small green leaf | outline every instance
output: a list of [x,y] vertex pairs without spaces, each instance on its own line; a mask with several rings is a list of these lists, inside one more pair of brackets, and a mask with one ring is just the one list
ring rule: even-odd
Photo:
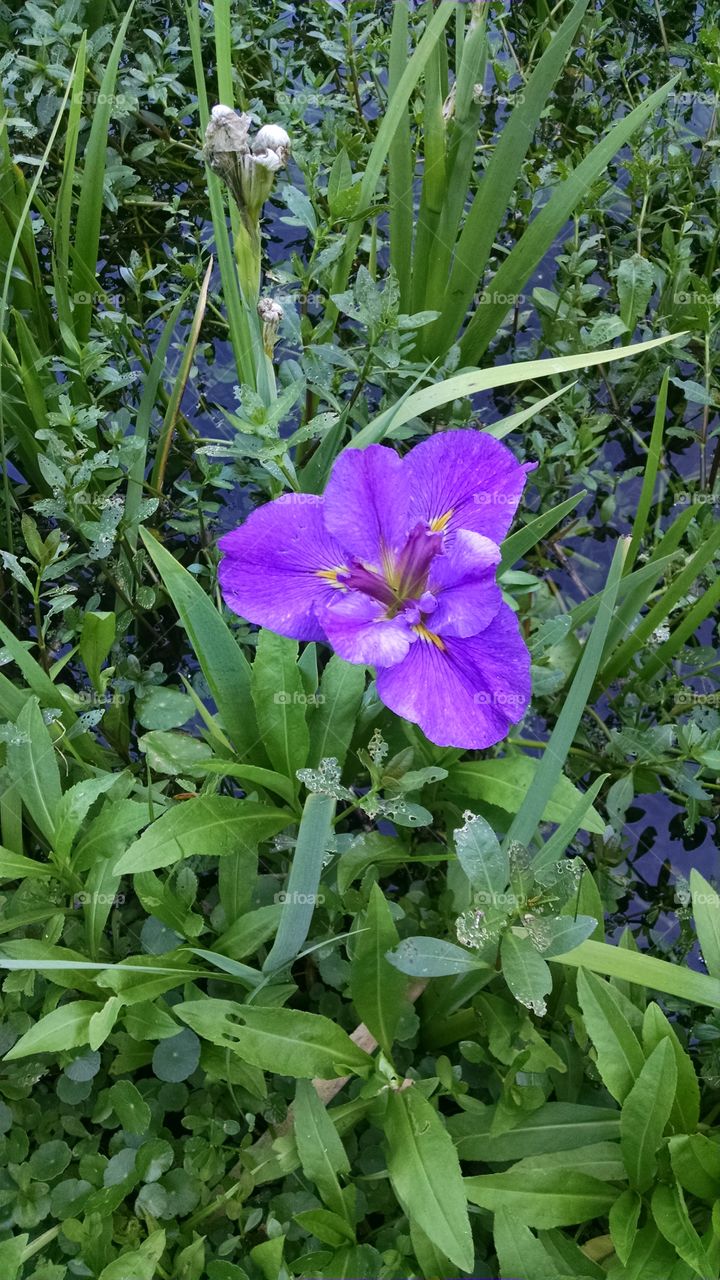
[[351,966],[350,987],[353,1001],[360,1019],[375,1037],[386,1054],[391,1053],[396,1028],[406,1006],[407,983],[402,973],[386,959],[386,954],[398,941],[398,933],[386,900],[378,884],[373,884],[362,931],[358,936]]
[[692,868],[690,874],[690,886],[692,894],[693,913],[701,951],[708,973],[715,977],[720,977],[720,895],[705,879],[697,869]]
[[496,895],[503,893],[508,884],[510,872],[508,853],[503,850],[493,830],[484,818],[477,815],[467,814],[464,826],[453,833],[457,857],[468,879],[475,890],[479,891],[479,899],[492,903]]
[[474,1249],[459,1161],[453,1144],[436,1110],[415,1086],[389,1092],[384,1129],[388,1148],[387,1167],[393,1189],[404,1212],[411,1221],[417,1221],[431,1241],[458,1267],[470,1272],[474,1261]]
[[642,1207],[642,1200],[639,1194],[631,1189],[627,1189],[619,1197],[611,1207],[609,1215],[609,1224],[611,1236],[616,1253],[621,1262],[625,1265],[632,1250],[637,1231],[640,1214]]
[[128,1080],[121,1080],[112,1085],[109,1095],[112,1106],[125,1131],[132,1134],[141,1134],[148,1130],[151,1118],[150,1108],[136,1087]]
[[289,822],[289,814],[245,800],[216,795],[203,795],[196,798],[177,803],[158,818],[126,851],[115,865],[114,872],[119,875],[167,867],[182,859],[194,856],[222,856],[234,851],[242,851],[247,858],[248,874],[253,874],[258,843],[280,831]]
[[644,1192],[651,1185],[656,1169],[656,1154],[669,1119],[677,1085],[677,1072],[673,1047],[669,1040],[662,1039],[646,1061],[638,1077],[623,1102],[621,1117],[621,1145],[630,1183],[637,1191]]
[[[516,754],[498,759],[475,761],[454,766],[449,772],[448,787],[463,795],[500,807],[513,814],[519,811],[537,770],[539,761],[530,756]],[[560,824],[576,810],[582,795],[567,777],[561,776],[555,786],[542,814],[542,820]],[[590,806],[581,821],[581,829],[598,834],[604,834],[605,824],[597,810]]]
[[302,677],[297,665],[298,642],[263,629],[259,634],[255,659],[252,666],[251,689],[260,735],[273,767],[285,778],[296,780],[296,771],[306,766],[309,750],[309,733],[306,722],[307,696],[304,691]]
[[503,975],[511,992],[519,1002],[540,1015],[544,1014],[546,1009],[545,997],[552,989],[552,975],[548,966],[529,938],[510,929],[503,936],[500,948],[500,955]]
[[577,978],[578,996],[585,1024],[596,1051],[598,1069],[606,1087],[615,1099],[622,1103],[640,1074],[645,1061],[639,1041],[621,1008],[619,996],[609,984],[588,971],[580,970]]
[[33,1054],[58,1051],[77,1047],[88,1043],[88,1036],[91,1016],[104,1007],[96,1002],[81,1000],[62,1005],[43,1017],[21,1037],[5,1056],[5,1060],[13,1060]]
[[683,1193],[679,1186],[660,1183],[654,1188],[651,1204],[653,1217],[661,1233],[677,1252],[679,1256],[701,1277],[709,1277],[713,1272],[714,1268],[699,1236],[691,1222]]
[[477,959],[472,953],[441,939],[422,937],[411,937],[402,940],[394,950],[387,953],[388,962],[403,973],[419,978],[442,977],[473,972],[487,968],[486,964]]

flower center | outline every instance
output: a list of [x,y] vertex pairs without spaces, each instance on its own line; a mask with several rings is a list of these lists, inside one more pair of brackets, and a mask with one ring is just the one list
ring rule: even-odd
[[349,570],[338,573],[338,581],[347,589],[360,591],[387,605],[387,618],[394,618],[410,602],[418,605],[417,613],[419,620],[423,598],[428,612],[434,605],[434,601],[427,589],[427,582],[432,561],[442,548],[443,534],[438,531],[433,531],[420,522],[411,532],[399,554],[384,552],[382,571],[356,560]]

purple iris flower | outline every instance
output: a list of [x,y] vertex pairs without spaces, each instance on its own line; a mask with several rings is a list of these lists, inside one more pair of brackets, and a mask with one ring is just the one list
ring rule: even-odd
[[255,510],[241,527],[221,538],[220,585],[229,608],[249,621],[298,640],[328,642],[345,661],[376,667],[378,696],[394,712],[419,725],[436,745],[483,749],[499,741],[523,715],[530,700],[530,660],[516,617],[495,581],[501,543],[518,506],[530,464],[518,464],[510,451],[493,437],[468,430],[452,430],[422,441],[401,458],[392,448],[378,445],[344,451],[337,459],[323,496],[287,494]]

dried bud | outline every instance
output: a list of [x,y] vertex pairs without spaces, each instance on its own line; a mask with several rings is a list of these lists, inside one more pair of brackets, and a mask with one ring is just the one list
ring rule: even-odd
[[262,298],[258,304],[257,311],[262,322],[263,344],[267,355],[272,357],[274,347],[276,343],[280,324],[284,316],[284,312],[282,306],[271,298]]
[[260,129],[253,143],[253,152],[258,156],[264,152],[274,153],[280,160],[280,167],[285,165],[290,152],[291,145],[289,135],[280,125],[268,124]]
[[274,174],[287,163],[290,150],[290,140],[284,129],[275,125],[267,125],[260,129],[251,146],[249,136],[251,116],[247,114],[239,115],[227,106],[217,105],[213,109],[205,134],[205,153],[209,167],[227,183],[244,218],[251,223],[257,223],[263,205],[270,195],[274,181]]

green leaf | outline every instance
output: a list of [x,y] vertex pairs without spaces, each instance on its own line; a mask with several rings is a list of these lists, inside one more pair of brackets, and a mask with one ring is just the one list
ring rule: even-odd
[[619,1197],[610,1209],[609,1220],[610,1233],[616,1253],[621,1262],[625,1265],[632,1250],[637,1231],[640,1214],[642,1207],[642,1200],[639,1194],[631,1189],[627,1189]]
[[117,1258],[103,1269],[97,1280],[154,1280],[157,1274],[157,1266],[165,1250],[166,1241],[165,1230],[158,1229],[153,1231],[138,1249],[128,1252]]
[[306,765],[309,749],[309,734],[306,722],[307,696],[304,691],[301,674],[297,666],[298,642],[264,629],[259,632],[256,655],[252,666],[251,689],[260,735],[274,769],[287,778],[295,780],[297,771]]
[[312,707],[310,718],[310,750],[308,759],[310,767],[316,768],[323,758],[334,758],[342,765],[345,760],[364,693],[366,673],[364,666],[348,663],[335,654],[330,659],[323,673],[317,697],[317,705]]
[[621,261],[617,273],[617,287],[620,304],[620,316],[626,328],[632,332],[639,318],[644,315],[655,284],[652,264],[638,252]]
[[62,795],[59,769],[51,736],[42,716],[37,698],[33,697],[28,699],[16,722],[17,732],[7,744],[7,772],[16,788],[29,815],[47,841],[53,843],[57,811]]
[[142,540],[161,577],[191,643],[217,707],[223,727],[241,755],[251,754],[256,762],[261,747],[250,689],[251,668],[226,624],[203,588],[147,530],[140,528]]
[[90,134],[85,146],[83,173],[78,197],[72,292],[75,298],[74,315],[75,333],[80,344],[88,341],[92,311],[92,298],[87,289],[94,284],[96,276],[104,195],[104,177],[112,108],[115,98],[115,83],[125,37],[132,14],[131,4],[124,17],[111,51],[99,88],[96,105],[93,110]]
[[643,985],[653,990],[665,992],[690,1002],[720,1008],[720,980],[644,953],[636,953],[608,944],[587,940],[572,952],[556,958],[564,964]]
[[312,1209],[293,1214],[293,1219],[302,1230],[335,1248],[348,1243],[353,1244],[356,1238],[354,1229],[346,1218],[325,1209]]
[[502,972],[510,990],[518,1001],[539,1015],[545,1014],[546,1009],[545,997],[552,989],[552,977],[549,967],[529,938],[510,929],[503,936],[500,948]]
[[581,968],[577,981],[578,997],[586,1028],[595,1047],[598,1069],[606,1087],[616,1100],[622,1103],[639,1077],[645,1062],[643,1051],[636,1035],[621,1008],[618,993],[607,983]]
[[[519,294],[537,266],[551,246],[579,202],[584,199],[593,183],[606,172],[612,159],[627,143],[632,136],[665,101],[677,81],[676,77],[647,98],[615,125],[577,166],[554,190],[549,199],[503,261],[491,281],[492,292],[499,297]],[[478,365],[507,309],[507,304],[489,303],[478,308],[466,329],[461,344],[463,365]]]
[[18,1273],[25,1260],[25,1252],[29,1237],[26,1233],[0,1242],[0,1269],[4,1280],[17,1280]]
[[245,857],[249,876],[255,873],[257,844],[278,832],[288,824],[288,814],[245,800],[216,795],[206,795],[177,803],[163,814],[128,848],[113,868],[118,875],[167,867],[182,859],[194,856],[220,856],[240,851]]
[[467,1199],[490,1212],[505,1208],[520,1222],[528,1226],[546,1228],[576,1225],[607,1214],[619,1193],[617,1188],[586,1174],[574,1173],[570,1180],[562,1169],[528,1171],[520,1168],[503,1172],[464,1178]]
[[0,880],[12,880],[28,878],[48,878],[54,874],[54,870],[51,864],[41,863],[0,846]]
[[566,914],[556,917],[542,917],[543,945],[539,948],[544,958],[551,958],[571,951],[594,933],[598,922],[596,918],[583,915],[571,916]]
[[462,1112],[448,1118],[447,1128],[457,1145],[460,1158],[469,1161],[481,1160],[488,1163],[503,1163],[538,1154],[570,1151],[603,1141],[614,1141],[620,1136],[620,1112],[583,1104],[551,1102],[520,1118],[514,1128],[502,1134],[492,1130],[496,1107],[487,1107],[481,1111]]
[[271,973],[291,963],[300,951],[309,933],[319,888],[324,861],[330,846],[336,805],[336,799],[325,794],[313,793],[308,796],[304,807],[287,886],[284,892],[283,908],[274,944],[263,965],[263,972]]
[[611,1272],[612,1280],[654,1280],[658,1277],[670,1277],[677,1262],[677,1255],[674,1250],[659,1232],[654,1222],[649,1222],[638,1231],[633,1243],[631,1252],[623,1269]]
[[398,932],[383,892],[376,882],[372,887],[363,924],[363,931],[359,933],[351,965],[350,988],[353,1001],[360,1019],[368,1028],[386,1054],[390,1056],[397,1026],[406,1006],[407,983],[402,973],[387,961],[386,954],[398,941]]
[[466,1271],[473,1269],[474,1249],[459,1161],[453,1144],[436,1110],[414,1084],[406,1088],[389,1091],[384,1127],[387,1144],[387,1167],[392,1187],[405,1214],[412,1221],[417,1221],[431,1241],[457,1266]]
[[350,1174],[350,1164],[344,1147],[331,1117],[312,1084],[306,1080],[298,1080],[293,1108],[294,1116],[294,1131],[297,1148],[304,1175],[317,1189],[320,1196],[329,1209],[347,1219],[347,1208],[337,1174]]
[[667,1038],[673,1047],[677,1077],[677,1088],[670,1115],[670,1125],[675,1132],[691,1133],[697,1128],[700,1114],[700,1090],[693,1062],[682,1046],[674,1029],[657,1004],[651,1002],[645,1012],[642,1031],[643,1045],[646,1056],[650,1055],[663,1038]]
[[[462,795],[494,805],[514,814],[519,812],[529,788],[537,774],[539,762],[533,756],[513,755],[502,758],[469,762],[454,766],[449,770],[448,787]],[[542,810],[542,821],[559,823],[566,819],[577,807],[581,794],[568,778],[561,774]],[[582,829],[599,834],[604,834],[605,824],[598,812],[591,806],[582,822]]]
[[156,1078],[169,1083],[179,1083],[188,1079],[198,1067],[201,1054],[201,1047],[199,1039],[192,1029],[185,1027],[175,1036],[162,1040],[153,1051],[152,1068]]
[[135,710],[138,721],[145,729],[165,731],[177,728],[185,724],[194,716],[195,710],[192,699],[178,689],[162,686],[153,686],[136,699]]
[[720,1181],[720,1144],[701,1134],[684,1134],[671,1137],[668,1144],[673,1171],[680,1185],[692,1194],[711,1203],[715,1202]]
[[669,1040],[662,1039],[645,1063],[638,1077],[623,1101],[621,1117],[621,1145],[630,1183],[638,1192],[646,1191],[652,1183],[656,1169],[656,1154],[670,1116],[677,1085],[677,1072],[673,1047]]
[[441,977],[479,971],[488,968],[474,954],[444,940],[424,937],[411,937],[402,940],[396,948],[387,954],[388,961],[403,973],[420,978]]
[[715,977],[720,977],[720,896],[695,867],[690,870],[690,884],[694,919],[701,951],[708,973]]
[[49,1052],[55,1053],[59,1051],[74,1048],[88,1043],[88,1036],[91,1016],[104,1007],[94,1001],[80,1000],[60,1006],[43,1017],[21,1037],[5,1056],[6,1061],[13,1060],[33,1054]]
[[142,1134],[149,1129],[151,1117],[150,1108],[134,1084],[128,1080],[121,1080],[112,1085],[109,1092],[109,1096],[112,1107],[126,1132],[132,1134]]
[[663,1236],[673,1247],[681,1258],[700,1276],[704,1278],[712,1274],[714,1268],[699,1236],[691,1222],[683,1193],[679,1186],[660,1183],[655,1188],[652,1195],[651,1207],[654,1220]]
[[541,1243],[532,1233],[529,1228],[518,1222],[513,1213],[503,1207],[496,1212],[494,1220],[494,1241],[500,1270],[504,1276],[532,1276],[534,1280],[557,1280],[557,1268]]
[[372,1058],[357,1047],[344,1030],[324,1016],[283,1008],[261,1008],[213,999],[202,999],[173,1006],[174,1014],[194,1029],[201,1036],[236,1053],[245,1061],[260,1068],[297,1079],[317,1077],[326,1080],[349,1074],[367,1076],[372,1068]]
[[502,848],[493,830],[482,816],[467,814],[464,826],[452,833],[458,860],[473,889],[480,891],[479,898],[492,904],[496,895],[503,893],[508,884],[510,871],[508,854]]

